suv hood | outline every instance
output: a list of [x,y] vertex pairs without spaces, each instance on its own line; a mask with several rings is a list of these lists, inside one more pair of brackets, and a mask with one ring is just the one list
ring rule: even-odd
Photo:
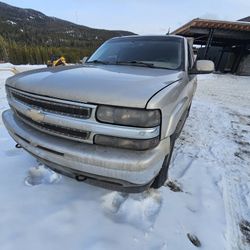
[[157,92],[168,85],[182,78],[183,72],[180,72],[171,70],[142,67],[117,65],[83,65],[79,66],[66,66],[55,68],[51,68],[35,70],[18,74],[8,79],[5,85],[21,90],[36,94],[68,100],[89,103],[102,104],[131,107],[145,108],[148,100]]

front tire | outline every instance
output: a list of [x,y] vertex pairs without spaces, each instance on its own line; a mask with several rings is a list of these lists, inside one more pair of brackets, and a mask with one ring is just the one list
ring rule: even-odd
[[171,136],[170,141],[170,150],[169,154],[165,157],[162,167],[151,186],[151,187],[155,189],[159,189],[162,185],[163,186],[168,177],[168,171],[171,160],[172,155],[176,138],[174,133],[174,135]]
[[174,147],[175,142],[176,140],[179,136],[183,128],[187,118],[188,117],[191,106],[191,103],[189,107],[185,112],[180,120],[174,133],[170,138],[170,150],[169,154],[165,157],[162,167],[151,186],[153,188],[157,189],[164,185],[164,184],[168,177],[168,172]]

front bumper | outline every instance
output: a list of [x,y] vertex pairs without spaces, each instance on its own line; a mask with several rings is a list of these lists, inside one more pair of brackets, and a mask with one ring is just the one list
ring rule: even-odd
[[156,148],[145,151],[136,151],[113,148],[83,143],[53,136],[37,130],[27,125],[15,116],[12,110],[7,110],[2,115],[3,121],[9,133],[15,141],[30,153],[51,168],[66,175],[83,180],[88,183],[112,189],[133,192],[139,192],[148,187],[160,170],[162,166],[165,157],[169,151],[169,138],[162,140]]

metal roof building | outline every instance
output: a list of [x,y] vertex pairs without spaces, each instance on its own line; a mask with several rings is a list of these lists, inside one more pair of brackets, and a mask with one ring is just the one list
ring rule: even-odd
[[230,22],[232,21],[226,21],[202,19],[197,18],[187,23],[176,30],[171,34],[181,35],[187,37],[194,37],[194,45],[200,45],[200,49],[198,49],[198,59],[210,59],[215,62],[216,70],[222,72],[228,72],[246,75],[250,75],[250,21],[249,23],[250,17],[246,17],[238,21]]

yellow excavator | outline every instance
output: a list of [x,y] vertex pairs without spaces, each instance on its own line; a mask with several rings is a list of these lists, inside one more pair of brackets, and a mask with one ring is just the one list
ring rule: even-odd
[[47,67],[54,67],[62,65],[65,65],[63,66],[67,65],[65,57],[61,56],[62,57],[57,58],[53,56],[52,56],[50,60],[47,61]]

